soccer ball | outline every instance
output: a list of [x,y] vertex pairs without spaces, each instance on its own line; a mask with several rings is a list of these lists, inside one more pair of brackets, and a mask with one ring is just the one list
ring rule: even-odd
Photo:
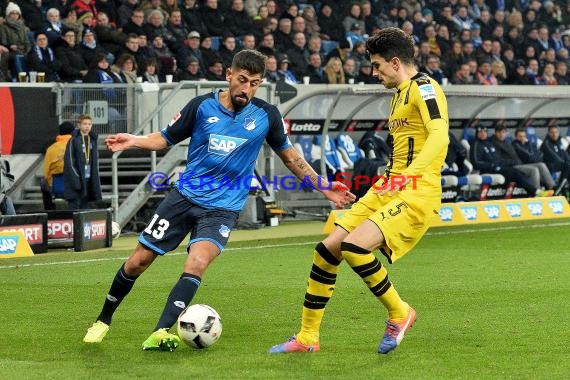
[[119,237],[121,232],[121,229],[120,224],[114,221],[112,223],[112,238],[115,239]]
[[222,323],[219,314],[210,306],[202,304],[194,304],[186,308],[179,316],[177,323],[178,336],[189,346],[200,349],[208,347],[217,342],[220,337],[222,330]]

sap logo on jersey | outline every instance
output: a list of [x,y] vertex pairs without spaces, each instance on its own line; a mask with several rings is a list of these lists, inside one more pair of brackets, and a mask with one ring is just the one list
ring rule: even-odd
[[209,140],[208,151],[215,154],[224,155],[228,155],[238,148],[240,146],[248,140],[245,139],[228,136],[214,134],[210,134]]

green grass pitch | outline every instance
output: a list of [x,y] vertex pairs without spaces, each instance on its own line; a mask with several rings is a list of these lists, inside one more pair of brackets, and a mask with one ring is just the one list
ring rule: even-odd
[[[209,349],[197,350],[182,346],[174,352],[142,352],[141,345],[155,325],[169,291],[180,274],[185,256],[182,248],[158,260],[139,280],[116,314],[108,336],[101,345],[84,345],[81,340],[100,308],[114,274],[135,243],[135,237],[120,237],[112,249],[82,253],[62,252],[0,261],[0,379],[412,379],[566,379],[570,377],[570,219],[441,229],[433,229],[412,252],[396,264],[388,267],[390,278],[400,293],[418,311],[418,320],[397,350],[386,356],[377,354],[376,349],[384,329],[385,312],[361,281],[346,264],[342,264],[335,293],[327,309],[321,332],[321,349],[320,353],[269,356],[266,349],[297,332],[313,246],[322,236],[315,236],[248,241],[232,243],[210,268],[194,301],[211,305],[221,314],[223,331],[220,341]],[[268,227],[264,232],[266,238],[273,235]]]

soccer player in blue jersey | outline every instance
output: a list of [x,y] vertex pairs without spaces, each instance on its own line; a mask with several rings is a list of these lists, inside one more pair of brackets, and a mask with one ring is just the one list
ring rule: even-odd
[[227,180],[242,179],[253,174],[256,159],[265,140],[289,168],[299,179],[310,178],[312,184],[339,208],[356,199],[343,184],[335,182],[331,184],[320,178],[290,143],[280,113],[276,107],[254,97],[264,78],[266,56],[254,50],[243,50],[234,57],[231,68],[227,69],[226,78],[229,83],[229,89],[193,98],[163,131],[140,136],[123,133],[106,137],[107,147],[114,152],[134,148],[159,150],[180,142],[190,137],[186,169],[181,179],[158,207],[145,230],[140,235],[138,245],[116,274],[97,320],[88,330],[83,341],[89,343],[100,343],[107,334],[114,312],[133,286],[135,281],[153,262],[157,257],[175,249],[190,231],[188,254],[181,277],[172,289],[154,331],[143,344],[143,349],[173,351],[180,343],[179,337],[169,332],[179,315],[192,300],[201,283],[201,279],[208,266],[223,250],[247,197],[248,186],[229,186]]

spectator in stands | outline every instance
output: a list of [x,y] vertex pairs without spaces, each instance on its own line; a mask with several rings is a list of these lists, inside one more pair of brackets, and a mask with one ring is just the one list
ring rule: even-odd
[[59,41],[63,31],[64,26],[61,22],[60,17],[60,11],[56,8],[49,8],[46,14],[46,21],[45,26],[43,30],[48,38],[48,45],[53,49],[55,49],[55,44]]
[[159,0],[143,0],[141,8],[144,12],[145,18],[148,24],[149,20],[149,16],[155,11],[159,11],[162,17],[161,22],[165,23],[169,16],[169,14],[166,8],[166,4]]
[[150,83],[160,83],[161,81],[159,76],[159,72],[158,61],[153,58],[147,60],[143,63],[142,70],[142,74],[143,82]]
[[291,70],[297,78],[301,78],[308,74],[308,51],[306,48],[306,39],[304,34],[300,32],[294,34],[293,39],[293,47],[289,48],[286,52],[288,56],[291,61]]
[[[98,53],[95,57],[90,65],[87,74],[84,76],[83,81],[85,83],[99,83],[104,84],[123,83],[122,79],[120,75],[112,71],[106,54],[102,53]],[[111,98],[116,95],[113,88],[103,90],[106,97]]]
[[531,85],[535,83],[527,74],[525,63],[523,60],[516,60],[515,63],[515,72],[507,79],[506,84],[521,85]]
[[345,79],[342,61],[337,57],[332,57],[326,64],[325,70],[327,81],[326,83],[333,84],[342,84],[346,83],[346,79]]
[[122,29],[131,19],[131,17],[139,2],[138,0],[125,0],[120,5],[117,10],[117,26]]
[[[234,57],[237,52],[236,44],[236,40],[234,36],[230,34],[227,34],[223,36],[218,52],[219,56],[222,60],[224,68],[230,67]],[[257,49],[267,56],[274,55],[268,53],[275,53],[268,50],[262,51],[262,48]],[[273,36],[269,35],[272,40]]]
[[299,12],[298,5],[293,1],[289,2],[284,3],[286,4],[285,11],[281,13],[280,18],[285,18],[289,19],[293,22],[294,18],[298,16]]
[[[253,32],[258,40],[261,40],[262,36],[270,31],[270,24],[274,18],[270,18],[267,6],[263,5],[259,7],[257,14],[253,18]],[[277,21],[275,18],[275,27],[277,27]]]
[[354,2],[349,5],[347,9],[347,13],[342,21],[342,25],[344,29],[345,33],[350,32],[354,24],[359,24],[361,20],[361,8],[359,3]]
[[443,72],[440,68],[440,62],[439,58],[435,55],[431,54],[428,58],[426,66],[419,70],[427,74],[436,81],[441,85],[445,76]]
[[541,85],[558,85],[558,83],[555,75],[555,71],[554,64],[550,63],[547,63],[544,68],[541,76],[537,77],[536,82],[536,84]]
[[70,29],[74,31],[76,44],[80,41],[82,37],[83,27],[82,23],[78,20],[77,16],[76,11],[72,9],[68,9],[65,13],[61,14],[63,18],[62,23],[65,29]]
[[120,76],[123,83],[134,84],[132,83],[137,83],[137,72],[138,68],[135,57],[131,54],[125,53],[119,57],[115,63],[111,68],[112,71]]
[[226,77],[224,72],[223,63],[220,59],[216,59],[209,63],[209,65],[206,74],[206,79],[210,81],[225,81]]
[[167,30],[171,33],[175,40],[172,44],[171,50],[175,51],[179,49],[184,45],[184,41],[189,32],[187,28],[182,19],[181,11],[177,9],[171,13],[166,26]]
[[304,19],[305,23],[305,32],[309,35],[318,35],[320,31],[320,27],[318,24],[318,20],[315,9],[312,5],[308,5],[303,8],[302,18]]
[[451,83],[460,85],[464,85],[479,84],[474,82],[474,78],[473,77],[470,73],[469,65],[465,63],[460,66],[456,71],[454,75],[451,79]]
[[[21,17],[25,22],[30,31],[34,33],[41,31],[43,29],[44,25],[45,18],[41,6],[42,6],[42,2],[35,0],[14,0],[13,3],[14,5],[18,5],[21,10]],[[8,10],[8,5],[5,9]],[[9,1],[7,1],[7,2],[9,6]]]
[[282,80],[277,70],[277,60],[275,56],[271,55],[267,57],[266,64],[264,80],[270,83],[275,83],[280,80]]
[[227,12],[224,17],[224,31],[232,33],[235,37],[240,37],[253,32],[254,31],[252,19],[248,14],[244,7],[244,0],[231,0],[231,9]]
[[456,25],[456,29],[459,30],[465,30],[463,29],[471,30],[472,25],[474,21],[469,16],[468,12],[467,7],[463,6],[459,6],[457,10],[457,13],[453,16],[453,20]]
[[224,20],[222,12],[218,8],[218,0],[206,0],[205,4],[201,10],[202,19],[207,29],[208,34],[212,36],[220,37],[224,34],[225,28]]
[[200,67],[200,63],[198,59],[193,56],[189,56],[184,64],[183,69],[178,72],[175,78],[176,81],[184,81],[182,80],[195,81],[206,80],[205,76]]
[[378,84],[380,83],[377,77],[372,75],[373,74],[372,65],[370,61],[366,60],[361,63],[359,71],[357,76],[355,79],[355,83],[374,84]]
[[[161,36],[155,36],[152,42],[152,46],[150,48],[156,56],[158,65],[158,72],[159,78],[163,81],[166,75],[173,75],[176,71],[176,60],[172,52],[164,42]],[[211,45],[211,39],[210,42]]]
[[262,53],[267,56],[276,55],[276,52],[275,39],[272,33],[265,33],[261,38],[261,40],[257,49],[259,51]]
[[136,8],[138,9],[134,9],[127,24],[123,26],[123,33],[128,35],[133,34],[137,36],[145,34],[145,30],[143,26],[145,21],[144,12],[142,9]]
[[449,137],[449,141],[447,154],[445,160],[445,165],[442,171],[442,175],[452,175],[460,177],[469,174],[469,167],[464,163],[467,158],[467,151],[463,145],[462,145],[451,131],[448,132]]
[[115,25],[110,23],[108,15],[104,12],[99,12],[97,16],[97,25],[94,29],[97,39],[97,41],[104,50],[116,56],[119,51],[125,43],[127,39],[127,35],[117,29]]
[[414,59],[417,67],[424,67],[427,65],[428,57],[433,54],[430,51],[430,46],[428,41],[422,41],[419,45],[417,54],[416,54]]
[[558,84],[561,85],[569,85],[570,83],[570,79],[568,75],[568,66],[566,62],[557,62],[556,65],[556,70],[554,74]]
[[[356,69],[356,63],[354,59],[352,58],[348,58],[344,61],[343,66],[343,70],[344,74],[345,82],[348,83],[355,81],[358,74],[357,70]],[[334,58],[339,58],[337,57],[330,57],[329,61]]]
[[212,37],[206,35],[201,37],[200,48],[202,55],[203,62],[206,67],[210,67],[210,64],[214,61],[222,61],[223,62],[217,50],[212,49]]
[[[548,184],[547,190],[552,190],[553,186],[551,179],[545,178],[545,180],[541,181],[541,177],[544,177],[541,172],[543,170],[548,168],[545,167],[541,168],[540,166],[533,163],[528,164],[524,163],[518,155],[513,145],[507,141],[507,128],[503,125],[497,125],[495,128],[495,133],[491,140],[495,148],[502,159],[504,166],[511,167],[516,170],[519,170],[525,174],[528,180],[535,188],[539,189],[542,182]],[[551,196],[554,191],[549,191],[541,194],[543,196]]]
[[278,30],[275,31],[274,36],[277,51],[283,53],[292,48],[293,47],[292,34],[291,32],[292,28],[292,21],[287,18],[283,18],[279,20],[278,26]]
[[55,51],[55,56],[61,63],[61,67],[58,74],[62,82],[82,82],[83,78],[88,73],[88,66],[83,57],[80,49],[78,45],[76,45],[76,36],[74,31],[69,29],[64,32],[62,39]]
[[80,20],[84,15],[90,14],[92,19],[87,23],[83,22],[89,27],[94,27],[96,23],[96,18],[98,11],[94,0],[76,0],[71,3],[71,8],[75,10]]
[[479,82],[484,85],[498,85],[498,81],[496,77],[494,75],[491,69],[491,64],[489,60],[482,60],[484,61],[480,62],[479,69],[477,74]]
[[324,63],[324,56],[322,53],[322,41],[318,34],[311,34],[309,38],[307,44],[307,49],[309,53],[310,54],[314,53],[318,53],[321,57],[321,59]]
[[61,62],[56,57],[52,49],[48,45],[48,40],[47,35],[43,32],[38,32],[35,37],[36,44],[28,53],[25,57],[25,61],[28,71],[45,72],[45,82],[50,82],[59,81],[58,71],[61,69]]
[[526,71],[527,75],[531,80],[533,84],[537,84],[537,79],[539,75],[539,64],[537,59],[530,59],[528,63],[528,66]]
[[311,53],[309,57],[308,73],[309,79],[309,83],[314,84],[322,84],[329,83],[327,74],[324,67],[322,65],[322,61],[320,53]]
[[249,33],[245,35],[244,35],[242,39],[242,49],[253,50],[255,49],[256,45],[255,37],[253,33]]
[[80,44],[80,48],[82,56],[88,67],[92,67],[93,64],[97,65],[96,58],[99,54],[107,55],[107,53],[102,47],[98,45],[94,32],[92,29],[87,28],[83,30],[83,35],[82,40]]
[[491,64],[491,74],[496,78],[498,86],[499,85],[504,84],[506,80],[506,72],[505,65],[503,61],[497,60],[499,61],[493,61]]
[[208,31],[201,14],[201,10],[197,7],[197,0],[184,0],[181,4],[180,10],[184,23],[190,31],[194,30],[200,34],[204,34]]
[[[379,27],[378,23],[379,19],[377,15],[373,12],[372,7],[371,1],[365,0],[360,3],[361,11],[361,19],[364,24],[364,34],[371,35],[374,29]],[[416,0],[410,0],[417,3]],[[414,12],[409,10],[410,14]]]
[[344,29],[339,21],[333,13],[330,4],[324,2],[321,7],[320,12],[318,16],[318,24],[320,28],[320,37],[324,40],[341,41],[344,37]]
[[300,82],[297,78],[289,68],[290,62],[288,57],[286,54],[282,54],[278,61],[278,72],[285,82],[289,84],[296,84]]
[[245,9],[249,17],[253,19],[256,15],[259,15],[259,11],[261,7],[265,7],[266,9],[267,15],[264,17],[268,17],[269,13],[269,12],[266,5],[266,1],[264,0],[245,0]]
[[23,65],[24,56],[28,53],[31,47],[31,44],[28,38],[28,33],[29,29],[25,25],[20,8],[17,4],[10,2],[6,8],[6,18],[4,23],[0,24],[0,44],[9,50],[10,67],[13,75],[15,77],[17,72],[26,71]]
[[55,205],[52,198],[64,198],[64,184],[63,178],[64,174],[64,157],[67,144],[71,138],[76,126],[69,122],[64,122],[59,125],[59,134],[53,144],[49,146],[45,154],[43,165],[43,177],[41,184],[42,197],[45,210],[55,210]]
[[305,34],[305,35],[307,39],[309,35],[306,31],[306,24],[304,18],[301,16],[297,16],[293,19],[292,24],[292,32],[293,36],[294,34],[299,32]]
[[201,71],[205,73],[205,68],[201,50],[200,49],[200,34],[196,31],[191,31],[188,35],[185,41],[185,46],[178,52],[177,61],[185,62],[189,57],[195,57],[199,62]]
[[543,161],[543,155],[538,149],[537,145],[528,141],[526,137],[526,132],[524,128],[518,128],[515,132],[515,137],[512,144],[518,157],[524,164],[536,167],[539,171],[540,181],[548,191],[555,188],[555,182],[547,166]]
[[570,155],[565,149],[560,136],[559,127],[552,125],[548,127],[548,132],[541,147],[541,150],[544,156],[544,161],[552,173],[560,172],[560,179],[563,180],[570,181]]
[[487,139],[487,129],[482,126],[478,126],[476,130],[476,137],[470,150],[470,160],[476,170],[478,170],[483,174],[500,174],[504,176],[505,180],[509,182],[514,181],[521,187],[532,197],[538,194],[538,189],[531,184],[527,179],[524,173],[510,165],[506,165],[500,154],[496,149],[491,141]]
[[341,59],[341,61],[346,62],[347,59],[350,58],[352,52],[352,48],[350,44],[347,40],[343,38],[339,42],[338,46],[334,49],[330,51],[325,60],[326,61],[330,60],[333,57],[337,57]]
[[86,209],[90,202],[98,201],[102,199],[99,171],[99,156],[97,148],[97,135],[92,129],[93,124],[91,116],[83,114],[78,117],[78,128],[73,131],[71,138],[66,146],[64,162],[64,196],[67,201],[70,210]]
[[149,14],[146,22],[143,27],[149,43],[153,43],[152,42],[156,36],[161,36],[165,44],[170,48],[174,49],[178,48],[176,39],[172,33],[166,28],[165,24],[165,20],[166,20],[160,10],[154,8]]

